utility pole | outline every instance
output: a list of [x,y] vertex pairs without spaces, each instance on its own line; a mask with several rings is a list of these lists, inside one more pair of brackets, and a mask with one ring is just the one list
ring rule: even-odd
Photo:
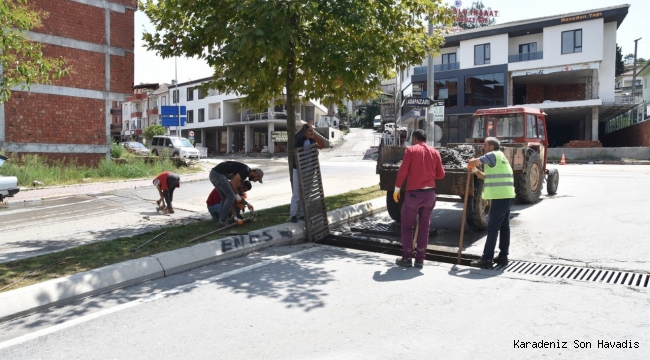
[[[427,137],[427,145],[431,146],[431,147],[435,146],[435,128],[434,119],[433,106],[427,107],[425,129]],[[427,98],[434,100],[434,63],[433,58],[431,53],[428,54],[427,69]],[[428,32],[429,36],[433,36],[433,25],[430,19]]]
[[634,39],[635,45],[634,56],[633,73],[632,94],[634,103],[636,103],[636,83],[637,65],[636,67],[637,59],[637,42],[643,38],[639,38],[635,40]]
[[177,132],[177,136],[180,141],[181,135],[180,133],[181,129],[181,123],[180,110],[179,105],[180,95],[178,91],[177,69],[177,56],[175,56],[175,83],[176,99],[177,115],[178,123]]

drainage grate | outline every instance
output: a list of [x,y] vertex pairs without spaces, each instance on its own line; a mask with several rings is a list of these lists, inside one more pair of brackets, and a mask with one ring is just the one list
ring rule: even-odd
[[562,265],[556,265],[536,263],[521,261],[510,261],[506,267],[501,265],[494,268],[494,270],[498,270],[515,273],[550,277],[574,280],[595,282],[638,287],[648,287],[650,279],[650,274],[645,274],[622,271],[608,270],[587,268]]
[[[364,233],[381,234],[400,236],[401,232],[401,224],[393,222],[387,224],[370,221],[365,221],[360,223],[356,224],[349,229],[352,231],[356,231]],[[429,234],[430,236],[434,234],[438,230],[429,228]]]

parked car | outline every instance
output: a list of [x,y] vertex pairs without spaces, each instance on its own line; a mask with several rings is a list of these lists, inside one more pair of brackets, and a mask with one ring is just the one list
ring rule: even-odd
[[[17,177],[11,176],[0,176],[0,202],[4,201],[4,198],[8,197],[12,197],[19,192]],[[0,167],[8,159],[4,156],[0,155]]]
[[[386,123],[384,126],[384,133],[389,134],[393,134],[395,130],[395,123],[391,122],[392,123]],[[406,127],[398,127],[397,131],[398,130],[401,133],[406,133],[407,129]]]
[[381,130],[381,115],[376,115],[374,119],[373,128],[375,130]]
[[168,149],[170,157],[177,157],[195,159],[200,159],[200,153],[198,149],[194,148],[192,144],[185,138],[181,138],[169,136],[154,136],[151,145],[151,151],[155,156],[162,155],[164,149]]
[[142,155],[146,156],[149,155],[149,149],[145,147],[142,143],[136,142],[125,142],[121,144],[123,145],[123,147],[128,150],[128,151],[137,155]]

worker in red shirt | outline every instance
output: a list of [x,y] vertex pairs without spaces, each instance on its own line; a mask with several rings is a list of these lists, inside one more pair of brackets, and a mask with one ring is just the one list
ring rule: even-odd
[[437,150],[426,144],[426,133],[420,129],[416,129],[412,135],[412,145],[405,150],[403,161],[399,169],[393,196],[394,202],[399,203],[400,191],[404,181],[408,178],[406,190],[401,212],[401,239],[403,247],[403,255],[395,261],[398,266],[411,267],[414,250],[413,245],[413,238],[416,216],[419,215],[419,228],[416,245],[415,266],[419,268],[423,268],[423,263],[428,243],[429,229],[432,211],[436,203],[435,180],[444,178],[445,174],[440,154]]
[[[214,187],[206,201],[207,207],[210,214],[215,222],[219,224],[221,204],[222,200],[220,194]],[[239,184],[238,189],[238,193],[243,199],[247,199],[245,192],[251,189],[252,185],[250,181],[246,180]],[[243,220],[243,216],[239,214],[243,209],[236,204],[234,202],[231,208],[233,219],[237,218]],[[246,206],[248,207],[249,211],[254,211],[254,207],[246,202]]]
[[180,187],[180,176],[175,173],[166,171],[159,174],[153,181],[154,186],[157,188],[160,198],[156,202],[159,207],[162,203],[163,214],[173,214],[174,212],[172,204],[173,197],[173,193],[176,187]]

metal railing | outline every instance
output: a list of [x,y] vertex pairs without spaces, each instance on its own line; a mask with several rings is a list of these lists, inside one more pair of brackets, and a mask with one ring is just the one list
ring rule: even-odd
[[[249,114],[245,116],[244,121],[267,120],[269,119],[269,114],[273,115],[272,116],[272,119],[281,119],[286,120],[287,118],[287,113],[285,112],[271,112],[273,113],[266,112],[262,112],[264,113]],[[302,119],[300,113],[296,113],[296,118],[294,118],[298,121]]]
[[458,62],[454,62],[456,63],[450,63],[434,65],[434,72],[447,71],[452,70],[456,70],[460,68],[460,63]]
[[511,63],[518,62],[535,60],[539,60],[543,59],[543,51],[539,51],[537,52],[523,53],[519,54],[509,55],[508,58],[508,62]]

